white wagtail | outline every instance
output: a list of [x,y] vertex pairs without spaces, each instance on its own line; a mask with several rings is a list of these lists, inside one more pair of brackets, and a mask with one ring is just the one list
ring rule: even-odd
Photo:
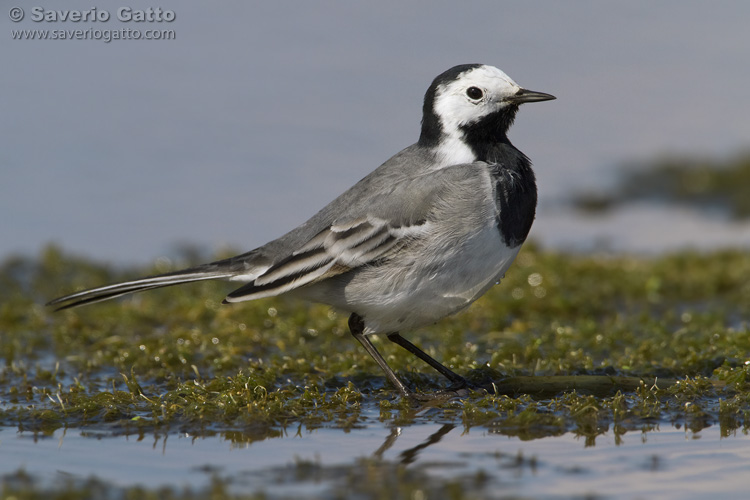
[[223,301],[229,303],[287,294],[326,304],[350,313],[349,326],[351,333],[382,368],[389,380],[405,396],[412,395],[368,339],[370,334],[386,334],[389,339],[423,360],[456,385],[466,386],[466,380],[438,362],[397,333],[432,323],[466,308],[502,278],[516,256],[534,221],[537,198],[535,178],[529,159],[511,144],[506,135],[520,104],[555,99],[552,95],[523,89],[499,69],[488,65],[469,64],[453,67],[436,77],[425,94],[421,132],[418,142],[402,150],[294,230],[277,239],[241,255],[187,269],[70,294],[48,303],[63,309],[110,299],[129,293],[202,280],[222,279],[244,283]]

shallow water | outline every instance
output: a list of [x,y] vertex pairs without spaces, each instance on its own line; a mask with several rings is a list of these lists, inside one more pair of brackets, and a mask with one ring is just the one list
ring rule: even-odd
[[[29,6],[24,21],[12,23],[5,12],[0,15],[0,56],[5,64],[0,83],[14,97],[3,102],[0,129],[4,142],[0,205],[7,237],[0,239],[0,254],[34,254],[50,240],[80,254],[121,263],[143,263],[173,252],[175,242],[191,242],[213,251],[226,246],[249,250],[296,226],[418,136],[423,94],[433,77],[454,64],[479,61],[498,66],[524,86],[553,93],[558,100],[523,108],[509,138],[534,161],[540,192],[540,210],[531,237],[550,245],[585,247],[603,236],[613,240],[613,249],[632,249],[631,240],[650,251],[697,245],[717,236],[716,245],[732,243],[733,225],[715,221],[701,226],[722,227],[720,234],[693,230],[687,215],[674,219],[641,217],[622,232],[620,218],[592,225],[552,204],[582,190],[597,192],[616,181],[619,165],[670,153],[724,156],[747,148],[750,135],[746,89],[750,84],[750,65],[735,63],[747,59],[748,2],[726,1],[719,10],[709,2],[684,1],[603,3],[515,2],[512,9],[498,2],[476,1],[473,9],[456,2],[395,2],[331,4],[296,3],[293,17],[286,3],[171,1],[159,6],[176,12],[176,21],[138,27],[175,29],[176,39],[163,41],[11,40],[12,29],[123,29],[135,26],[116,20],[115,6],[102,2],[67,0],[67,9],[110,11],[110,23],[33,22]],[[59,2],[36,2],[49,10]]]
[[107,428],[59,430],[45,437],[7,427],[0,429],[0,475],[6,475],[22,469],[51,487],[57,482],[96,477],[118,487],[135,486],[203,489],[216,477],[230,485],[230,490],[239,493],[263,491],[272,496],[329,497],[338,489],[345,488],[344,479],[363,466],[363,459],[372,467],[401,465],[438,481],[461,480],[481,496],[501,497],[512,496],[543,498],[596,497],[623,498],[731,498],[746,490],[750,471],[750,437],[740,431],[723,438],[717,425],[696,432],[666,424],[647,432],[631,431],[617,437],[610,431],[592,440],[571,433],[527,441],[491,432],[487,427],[464,428],[452,422],[425,422],[397,428],[378,421],[378,409],[373,404],[361,427],[346,432],[340,429],[322,428],[312,430],[289,428],[282,431],[279,438],[245,442],[242,432],[221,432],[199,437],[183,434],[117,435]]

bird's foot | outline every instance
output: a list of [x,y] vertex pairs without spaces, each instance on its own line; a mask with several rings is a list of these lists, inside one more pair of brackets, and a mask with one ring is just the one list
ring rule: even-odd
[[476,391],[484,390],[482,387],[472,383],[462,377],[458,380],[454,380],[452,384],[448,387],[438,392],[438,394],[453,394],[459,397],[464,397],[468,396],[471,392]]
[[464,398],[470,395],[474,391],[483,391],[487,389],[470,382],[462,377],[456,380],[449,386],[433,393],[419,393],[408,391],[402,394],[403,397],[420,404],[431,402],[435,402],[439,400],[446,401],[455,398]]

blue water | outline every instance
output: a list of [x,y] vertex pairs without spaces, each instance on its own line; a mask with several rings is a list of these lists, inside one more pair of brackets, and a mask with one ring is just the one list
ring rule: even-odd
[[650,432],[629,431],[617,443],[611,431],[589,441],[572,433],[526,441],[490,432],[487,428],[476,427],[467,431],[461,426],[425,422],[404,427],[388,427],[377,420],[377,411],[372,408],[363,426],[345,433],[339,429],[287,429],[282,437],[240,444],[221,434],[200,438],[186,434],[113,436],[106,430],[57,430],[52,436],[43,438],[9,428],[0,429],[0,476],[22,468],[46,486],[70,479],[84,480],[94,476],[118,487],[140,485],[151,488],[163,487],[200,489],[208,486],[212,477],[220,477],[237,493],[264,491],[270,494],[312,498],[342,486],[345,474],[323,472],[303,477],[294,470],[301,463],[320,469],[351,466],[364,457],[385,464],[401,464],[440,479],[471,477],[482,471],[487,479],[482,493],[495,497],[515,495],[526,498],[568,498],[579,497],[687,499],[698,498],[737,498],[746,491],[750,460],[750,437],[740,432],[721,438],[718,426],[708,427],[696,433],[667,425]]
[[[187,242],[213,252],[225,246],[248,250],[292,228],[418,136],[422,94],[434,76],[456,63],[483,62],[499,66],[522,85],[557,95],[556,101],[524,106],[510,137],[536,164],[541,204],[532,237],[550,246],[586,248],[602,244],[616,250],[659,250],[686,246],[750,245],[750,229],[690,211],[664,211],[650,207],[629,207],[610,218],[586,219],[559,205],[577,188],[599,189],[615,181],[618,164],[669,152],[727,156],[749,147],[750,117],[747,19],[750,5],[742,1],[723,1],[720,8],[701,1],[570,2],[379,2],[375,5],[332,1],[311,3],[166,1],[158,6],[176,12],[171,23],[127,23],[116,20],[116,4],[71,0],[64,8],[109,10],[112,18],[107,23],[32,22],[30,3],[15,2],[27,10],[24,20],[14,24],[5,9],[0,16],[0,86],[4,93],[0,105],[0,221],[5,237],[0,239],[0,258],[14,252],[35,253],[52,241],[74,252],[117,263],[148,263]],[[15,29],[173,29],[175,40],[12,40]],[[34,6],[61,10],[59,2],[41,0]]]

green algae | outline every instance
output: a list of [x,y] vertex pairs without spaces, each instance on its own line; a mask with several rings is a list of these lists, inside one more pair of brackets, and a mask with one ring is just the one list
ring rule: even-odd
[[[381,419],[408,423],[415,412],[410,402],[398,400],[373,361],[351,340],[344,317],[326,307],[276,298],[229,306],[219,304],[229,287],[222,283],[203,283],[141,294],[131,298],[55,314],[42,305],[48,299],[73,289],[161,271],[164,267],[123,271],[70,256],[51,246],[35,259],[13,258],[4,261],[0,274],[2,284],[0,368],[0,423],[47,433],[59,427],[109,425],[121,432],[136,432],[140,429],[237,429],[257,438],[272,436],[288,425],[347,427],[357,426],[362,402],[375,402],[381,406]],[[655,420],[689,420],[747,427],[750,294],[750,258],[745,251],[687,252],[652,258],[573,255],[542,251],[528,244],[504,282],[466,312],[416,332],[405,332],[417,345],[490,392],[479,391],[462,400],[438,399],[431,405],[459,419],[466,426],[485,425],[497,432],[535,437],[576,429],[595,434],[626,421],[631,429]],[[442,389],[444,381],[418,360],[380,338],[375,343],[408,384],[427,394]],[[597,398],[583,414],[569,398]],[[542,383],[553,384],[543,391],[532,388]]]
[[[350,431],[367,425],[370,417],[393,427],[442,421],[448,430],[458,425],[527,440],[573,432],[591,447],[599,436],[610,432],[618,443],[627,432],[648,432],[666,424],[695,431],[718,424],[722,436],[750,429],[750,255],[744,251],[685,252],[655,257],[568,254],[544,251],[527,244],[503,283],[465,312],[423,330],[403,333],[446,365],[484,388],[459,399],[446,394],[420,405],[398,397],[376,365],[349,335],[345,317],[326,307],[276,298],[228,306],[219,304],[230,287],[221,283],[203,283],[147,293],[57,314],[42,305],[52,297],[77,289],[167,270],[163,262],[153,268],[121,270],[47,248],[36,258],[8,258],[0,267],[0,424],[43,436],[62,428],[90,429],[114,435],[165,435],[178,431],[197,436],[221,434],[230,441],[245,443],[326,427]],[[294,477],[344,477],[330,499],[354,491],[367,498],[428,495],[444,498],[472,498],[472,491],[480,491],[484,479],[472,476],[430,483],[419,470],[368,459],[342,469],[306,463],[295,464]],[[52,490],[34,486],[21,471],[2,479],[1,496],[21,498],[97,498],[104,491],[119,498],[264,498],[262,493],[237,497],[218,479],[202,490],[124,488],[115,492],[95,480],[58,485]],[[381,338],[374,342],[405,381],[420,392],[436,393],[446,382],[423,363]]]

